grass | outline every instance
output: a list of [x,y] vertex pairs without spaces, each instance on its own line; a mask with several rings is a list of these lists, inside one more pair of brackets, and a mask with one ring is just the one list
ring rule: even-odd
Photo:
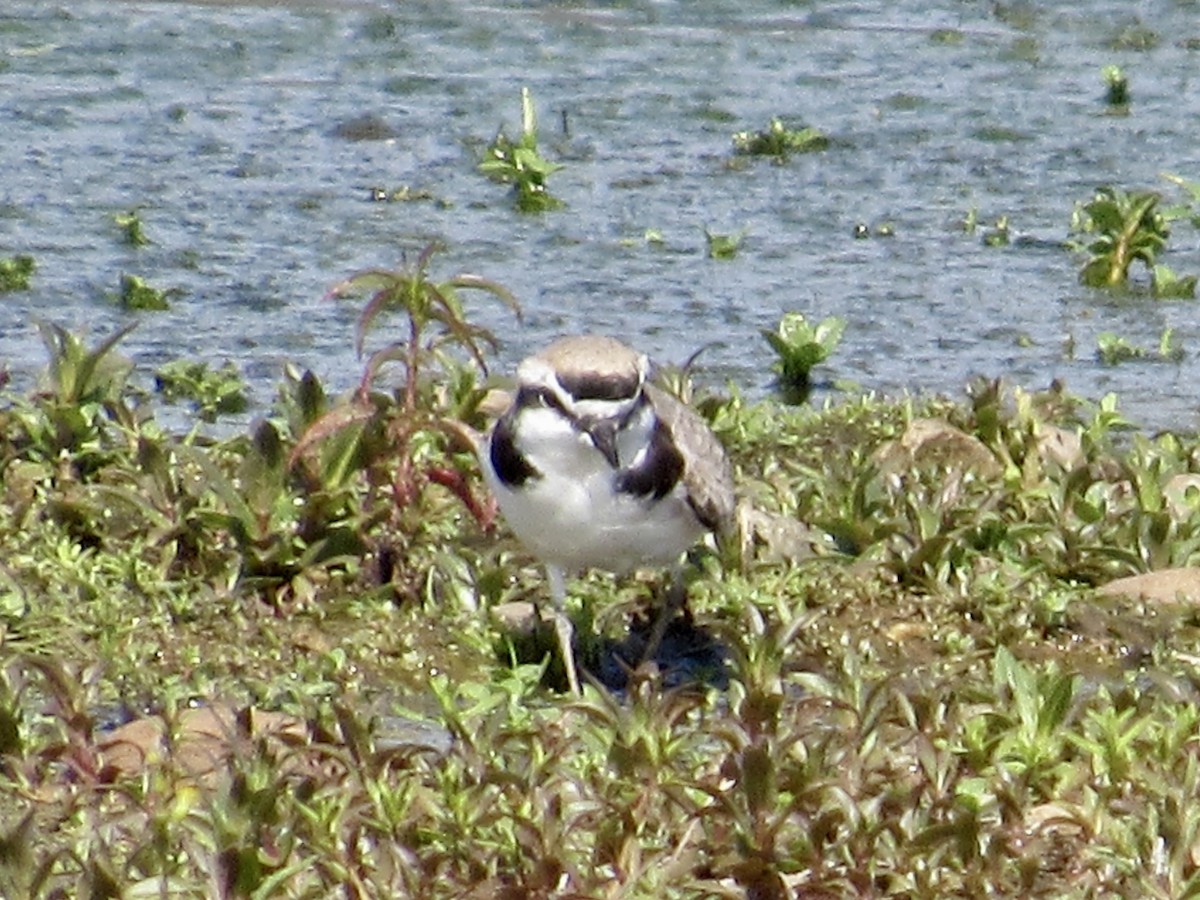
[[[52,375],[41,394],[8,397],[0,415],[0,889],[5,897],[523,897],[1184,896],[1200,890],[1200,756],[1196,755],[1198,618],[1186,604],[1099,597],[1096,587],[1122,575],[1198,562],[1200,510],[1184,489],[1200,464],[1195,438],[1131,432],[1111,397],[1095,405],[1055,391],[1033,394],[980,381],[964,399],[855,397],[813,408],[706,395],[697,402],[731,453],[742,494],[773,522],[803,522],[834,539],[801,555],[762,531],[738,550],[701,554],[690,607],[728,648],[729,686],[664,688],[653,672],[639,672],[622,697],[591,688],[577,701],[544,686],[541,665],[517,665],[489,609],[545,593],[541,573],[489,519],[474,466],[446,421],[479,426],[480,367],[448,358],[447,336],[465,325],[451,287],[496,287],[464,274],[440,283],[425,277],[431,251],[403,271],[372,273],[359,341],[376,316],[399,303],[415,330],[411,341],[375,352],[353,398],[328,398],[309,373],[290,373],[270,417],[227,439],[167,433],[117,355],[120,334],[93,344],[43,322]],[[645,582],[592,575],[574,584],[572,613],[617,636],[649,593]],[[162,720],[166,743],[137,744],[131,761],[108,746],[115,723],[152,714]],[[192,717],[197,709],[230,711],[197,765]],[[391,396],[370,384],[384,353],[413,374]],[[408,721],[425,721],[450,742],[413,739]],[[295,726],[275,731],[255,723],[280,714]],[[205,416],[223,416],[220,402],[198,403]]]

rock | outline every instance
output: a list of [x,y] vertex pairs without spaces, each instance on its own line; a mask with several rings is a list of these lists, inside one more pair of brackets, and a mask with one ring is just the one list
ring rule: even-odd
[[493,606],[490,610],[490,616],[499,628],[510,634],[528,636],[535,634],[544,624],[552,624],[554,620],[554,612],[552,606],[541,607],[529,601],[511,601]]
[[1125,596],[1142,600],[1167,603],[1200,604],[1200,567],[1185,567],[1183,568],[1165,569],[1117,579],[1098,588],[1097,593],[1102,596]]
[[812,529],[793,517],[772,513],[757,509],[744,500],[736,510],[737,531],[742,562],[744,566],[752,560],[768,563],[785,563],[802,561],[831,552],[834,548],[828,534]]
[[334,137],[350,141],[374,141],[391,140],[399,137],[399,132],[383,119],[376,115],[367,113],[342,121],[335,125],[331,132]]
[[1178,474],[1170,478],[1164,486],[1163,492],[1168,511],[1177,522],[1187,521],[1200,507],[1200,475],[1188,473]]
[[197,777],[213,774],[245,743],[265,737],[279,740],[308,741],[308,727],[300,718],[251,708],[239,714],[232,706],[216,704],[181,712],[169,741],[167,722],[160,716],[148,716],[132,721],[101,736],[97,743],[104,765],[126,775],[135,774],[154,764],[169,758],[187,774]]
[[1003,468],[992,452],[982,441],[940,419],[914,419],[899,438],[884,445],[872,457],[881,474],[898,475],[914,468],[940,468],[965,473],[970,472],[981,478],[996,478],[1003,474]]
[[1053,463],[1067,473],[1085,464],[1086,457],[1083,451],[1081,438],[1078,432],[1043,423],[1038,427],[1037,442],[1038,453],[1044,464]]

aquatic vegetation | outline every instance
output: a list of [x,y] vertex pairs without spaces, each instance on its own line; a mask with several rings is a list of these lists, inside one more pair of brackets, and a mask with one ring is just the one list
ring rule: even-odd
[[810,373],[814,367],[826,361],[836,349],[841,340],[846,324],[844,319],[834,316],[828,317],[815,325],[811,324],[802,313],[792,312],[784,315],[774,331],[762,330],[763,336],[775,353],[776,359],[772,367],[778,378],[779,385],[782,390],[800,399],[807,395],[810,385]]
[[[1008,216],[1002,214],[996,218],[994,224],[983,229],[981,236],[981,241],[984,246],[995,247],[1004,247],[1009,245],[1012,240],[1010,225]],[[966,234],[976,234],[980,227],[979,212],[976,207],[971,207],[959,222],[959,225]]]
[[479,170],[494,180],[513,185],[516,208],[522,212],[542,212],[563,208],[563,202],[548,191],[545,180],[563,166],[547,161],[539,151],[536,113],[531,93],[528,88],[522,88],[522,124],[520,137],[513,141],[502,130],[487,148],[484,158],[479,165]]
[[28,289],[30,280],[36,268],[34,257],[24,254],[20,254],[15,256],[6,258],[0,258],[0,293]]
[[120,290],[118,296],[118,300],[123,309],[145,311],[164,311],[170,308],[169,298],[174,291],[170,289],[157,288],[150,285],[140,276],[128,274],[122,274],[120,281]]
[[1180,276],[1167,266],[1162,264],[1158,264],[1153,267],[1151,287],[1154,296],[1161,299],[1194,299],[1196,294],[1197,275]]
[[1182,188],[1189,196],[1189,202],[1166,206],[1162,206],[1162,197],[1156,192],[1129,192],[1109,187],[1099,189],[1091,202],[1077,206],[1072,218],[1072,231],[1086,239],[1087,243],[1075,241],[1069,244],[1090,254],[1080,273],[1080,281],[1087,286],[1117,288],[1128,286],[1133,264],[1140,261],[1150,276],[1150,292],[1159,299],[1190,299],[1195,297],[1196,276],[1179,275],[1157,259],[1166,248],[1172,222],[1183,220],[1195,227],[1200,220],[1195,206],[1200,198],[1200,185],[1172,174],[1164,174],[1164,178]]
[[182,400],[192,401],[194,410],[202,422],[213,422],[218,415],[243,413],[248,406],[247,387],[236,365],[228,361],[219,369],[213,370],[206,362],[180,359],[170,362],[157,369],[154,376],[156,388],[167,402]]
[[131,246],[139,247],[147,245],[151,242],[145,234],[143,222],[137,211],[133,210],[127,213],[114,215],[114,221],[121,230],[123,241]]
[[1128,79],[1123,69],[1116,65],[1106,65],[1101,72],[1106,85],[1105,101],[1109,107],[1126,108],[1130,102]]
[[1161,199],[1159,194],[1152,192],[1128,192],[1112,187],[1104,187],[1097,190],[1095,197],[1077,211],[1075,231],[1091,237],[1086,249],[1090,256],[1079,273],[1080,282],[1090,287],[1119,287],[1127,285],[1132,264],[1140,261],[1148,270],[1152,271],[1159,253],[1165,248],[1169,234],[1167,222],[1157,207]]
[[772,118],[764,131],[743,131],[735,133],[732,138],[735,153],[744,155],[769,156],[784,162],[791,153],[819,152],[828,148],[830,143],[829,138],[818,129],[808,126],[798,129],[788,128],[781,118]]
[[1103,332],[1097,336],[1098,345],[1097,358],[1106,365],[1113,365],[1133,360],[1152,360],[1178,362],[1184,357],[1184,349],[1176,342],[1173,328],[1167,327],[1163,332],[1156,348],[1152,349],[1133,344],[1126,339],[1111,332]]
[[712,259],[727,260],[735,258],[740,250],[743,241],[746,235],[746,230],[733,233],[716,233],[704,228],[707,256]]
[[1008,216],[1000,215],[992,227],[985,229],[981,237],[981,241],[985,246],[996,247],[1008,246],[1011,240]]
[[955,28],[939,28],[931,31],[928,38],[931,43],[936,44],[950,46],[957,46],[962,44],[966,41],[966,36],[962,30]]

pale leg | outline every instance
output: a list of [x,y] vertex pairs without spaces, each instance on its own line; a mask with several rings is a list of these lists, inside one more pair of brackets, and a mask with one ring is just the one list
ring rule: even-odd
[[573,639],[574,631],[572,623],[565,613],[566,586],[565,575],[562,569],[557,566],[547,564],[547,572],[551,596],[554,604],[555,629],[559,645],[560,656],[567,678],[570,690],[577,696],[582,696],[577,674],[573,650]]

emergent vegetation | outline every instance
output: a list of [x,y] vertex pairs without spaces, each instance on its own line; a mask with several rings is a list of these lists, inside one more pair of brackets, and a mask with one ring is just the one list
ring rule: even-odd
[[[1161,196],[1154,192],[1127,192],[1110,186],[1098,189],[1093,199],[1079,208],[1074,216],[1073,231],[1086,237],[1086,252],[1090,255],[1080,272],[1080,282],[1090,287],[1118,288],[1128,286],[1132,264],[1139,261],[1150,274],[1152,292],[1159,297],[1194,297],[1196,282],[1195,276],[1180,277],[1158,262],[1158,255],[1165,249],[1170,232],[1167,215],[1159,207]],[[1173,211],[1172,218],[1182,217],[1180,212]]]
[[1132,360],[1152,360],[1178,362],[1183,358],[1185,351],[1175,340],[1173,328],[1164,328],[1157,347],[1153,350],[1131,343],[1126,339],[1111,332],[1103,332],[1097,336],[1098,346],[1097,356],[1105,365],[1113,365]]
[[[623,697],[592,688],[572,702],[541,686],[542,666],[512,666],[511,641],[488,612],[541,591],[542,577],[510,540],[495,537],[468,445],[481,413],[487,335],[466,319],[457,292],[477,287],[514,306],[502,288],[471,274],[433,280],[429,248],[410,267],[353,275],[333,293],[368,293],[356,337],[360,347],[381,315],[397,311],[408,332],[369,353],[359,388],[332,400],[311,373],[289,372],[270,415],[228,438],[166,432],[116,349],[127,329],[90,344],[49,322],[40,327],[51,360],[43,390],[0,408],[0,634],[0,893],[6,896],[404,897],[622,895],[634,897],[757,896],[1183,896],[1200,888],[1200,768],[1188,748],[1200,723],[1197,620],[1189,603],[1098,591],[1117,577],[1200,562],[1200,446],[1193,439],[1131,436],[1111,399],[1094,407],[1057,391],[1034,395],[981,381],[966,401],[850,399],[835,406],[789,408],[712,395],[697,401],[732,455],[745,499],[740,550],[701,556],[691,598],[693,616],[727,651],[723,686],[664,687],[652,670],[636,673]],[[575,584],[573,616],[605,608],[599,632],[617,636],[647,599],[646,584],[593,575]],[[394,391],[378,386],[391,361],[404,368]],[[206,383],[205,372],[182,369],[178,382]]]
[[170,308],[169,298],[176,290],[157,288],[149,284],[140,276],[128,274],[122,274],[120,281],[119,303],[124,309],[143,311],[164,311]]
[[807,396],[810,386],[811,369],[827,360],[840,343],[845,327],[845,320],[835,316],[827,317],[814,327],[802,313],[792,312],[784,315],[774,331],[763,330],[762,334],[777,356],[772,368],[776,373],[780,389],[790,402],[802,402]]
[[539,151],[537,121],[532,95],[528,88],[522,88],[522,125],[520,137],[514,141],[501,130],[488,147],[483,160],[479,165],[479,170],[493,179],[513,186],[516,208],[522,212],[542,212],[561,208],[564,204],[547,190],[546,179],[563,166],[546,160]]
[[1106,86],[1105,100],[1109,107],[1120,110],[1126,110],[1130,101],[1127,77],[1121,67],[1116,65],[1108,65],[1103,68],[1102,73]]
[[780,118],[772,118],[765,130],[736,132],[732,138],[735,154],[769,156],[780,162],[784,161],[793,153],[821,152],[829,147],[829,138],[818,129],[808,126],[798,129],[788,128]]
[[31,256],[22,254],[7,258],[0,258],[0,293],[11,291],[28,289],[30,279],[36,268],[35,259]]

